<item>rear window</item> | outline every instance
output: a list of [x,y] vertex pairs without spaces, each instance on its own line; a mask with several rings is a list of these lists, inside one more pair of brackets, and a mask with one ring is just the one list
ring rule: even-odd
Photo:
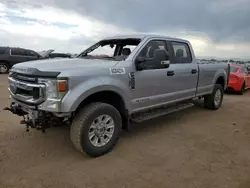
[[235,73],[239,70],[239,67],[232,67],[231,65],[230,70],[230,72]]

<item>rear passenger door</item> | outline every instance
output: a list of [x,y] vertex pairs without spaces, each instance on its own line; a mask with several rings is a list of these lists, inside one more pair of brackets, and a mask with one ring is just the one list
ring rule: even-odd
[[26,55],[26,51],[24,49],[18,48],[11,48],[10,55],[11,60],[13,63],[14,64],[24,62],[28,60],[26,59],[28,59]]
[[168,46],[171,56],[171,62],[168,71],[173,71],[174,75],[168,77],[173,77],[170,79],[166,79],[172,82],[170,83],[169,83],[168,87],[172,93],[169,97],[169,100],[174,101],[184,100],[187,99],[195,97],[198,78],[198,66],[196,62],[193,58],[191,50],[188,44],[184,42],[176,41],[168,41]]
[[19,63],[27,61],[34,60],[38,59],[38,54],[30,50],[23,49],[19,48],[12,48],[11,51],[11,59],[13,63],[14,64]]

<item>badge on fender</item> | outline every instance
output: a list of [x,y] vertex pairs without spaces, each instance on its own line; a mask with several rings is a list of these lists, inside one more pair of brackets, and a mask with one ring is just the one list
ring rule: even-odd
[[125,74],[125,68],[110,68],[110,73],[111,75],[116,74]]

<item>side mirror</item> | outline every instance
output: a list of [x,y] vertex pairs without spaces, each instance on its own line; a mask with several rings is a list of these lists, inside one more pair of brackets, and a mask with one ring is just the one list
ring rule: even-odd
[[136,59],[136,63],[139,64],[146,61],[146,58],[144,57],[138,56]]
[[138,56],[135,61],[136,69],[139,71],[143,70],[144,68],[145,70],[145,64],[144,64],[148,59],[148,58],[140,56]]
[[169,55],[167,51],[162,49],[156,49],[154,52],[153,61],[157,62],[158,64],[157,66],[160,68],[168,68],[170,65],[170,59]]

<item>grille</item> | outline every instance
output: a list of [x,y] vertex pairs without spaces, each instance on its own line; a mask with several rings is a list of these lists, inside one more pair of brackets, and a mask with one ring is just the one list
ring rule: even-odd
[[14,72],[12,73],[11,73],[10,77],[14,78],[15,80],[24,81],[32,83],[36,83],[37,82],[37,78],[32,77],[25,75]]
[[17,100],[18,100],[25,103],[39,104],[45,100],[45,85],[37,83],[37,78],[30,77],[14,73],[12,73],[9,77],[9,89],[11,96]]

